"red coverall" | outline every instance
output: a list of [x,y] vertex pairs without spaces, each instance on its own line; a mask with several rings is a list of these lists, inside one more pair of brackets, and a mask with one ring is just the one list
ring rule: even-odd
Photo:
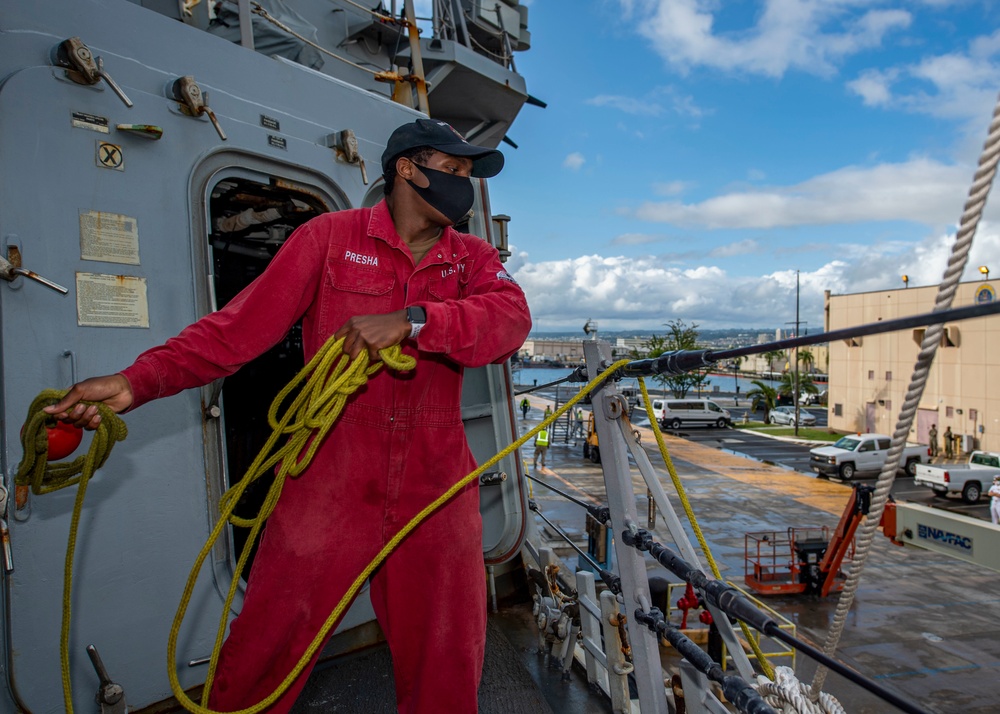
[[[424,507],[476,466],[461,425],[460,404],[463,368],[503,361],[521,346],[531,326],[524,294],[502,267],[496,250],[481,239],[447,228],[416,269],[383,201],[371,209],[346,210],[317,217],[295,231],[262,275],[222,309],[199,320],[161,346],[145,352],[123,373],[132,385],[134,406],[228,375],[277,343],[301,316],[306,361],[353,315],[388,313],[412,304],[424,307],[428,318],[417,343],[404,339],[403,352],[419,357],[414,371],[403,375],[383,367],[351,400],[304,475],[288,481],[266,528],[251,572],[243,607],[224,644],[209,704],[213,709],[231,711],[258,703],[285,678],[353,580],[394,534]],[[478,490],[471,485],[410,535],[371,578],[371,600],[392,652],[399,712],[475,712],[484,653],[486,610]],[[308,677],[303,674],[271,711],[288,711]]]

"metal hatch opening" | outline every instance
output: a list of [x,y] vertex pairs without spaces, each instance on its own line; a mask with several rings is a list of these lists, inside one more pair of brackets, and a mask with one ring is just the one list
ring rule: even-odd
[[[246,178],[228,177],[216,182],[211,191],[209,205],[209,240],[216,309],[223,307],[262,272],[294,229],[314,217],[331,210],[319,196],[289,182],[273,178],[267,183]],[[214,387],[210,406],[221,402],[224,429],[225,489],[241,480],[270,433],[266,414],[273,399],[304,365],[301,323],[296,323],[280,343]],[[248,489],[236,508],[236,515],[249,518],[257,514],[274,477],[264,475]],[[241,552],[248,535],[248,529],[231,526],[235,555]]]

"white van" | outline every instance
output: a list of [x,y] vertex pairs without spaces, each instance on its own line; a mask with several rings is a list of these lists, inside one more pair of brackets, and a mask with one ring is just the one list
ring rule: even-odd
[[663,429],[677,429],[684,425],[702,425],[723,428],[731,423],[731,416],[729,411],[721,408],[714,402],[708,399],[661,399],[652,399],[653,413]]

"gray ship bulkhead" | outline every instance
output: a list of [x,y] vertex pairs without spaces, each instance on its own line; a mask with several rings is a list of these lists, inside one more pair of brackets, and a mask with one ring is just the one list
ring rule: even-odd
[[[6,4],[0,23],[0,150],[6,170],[0,174],[0,251],[18,250],[25,267],[70,288],[67,297],[25,279],[0,284],[4,479],[9,488],[21,453],[17,434],[31,400],[44,388],[63,388],[87,376],[114,372],[216,306],[218,246],[212,247],[213,210],[233,189],[297,198],[313,212],[371,205],[379,199],[378,160],[391,129],[419,115],[379,95],[283,59],[272,59],[122,0],[43,0]],[[77,710],[92,711],[97,679],[83,648],[94,643],[113,678],[125,686],[129,705],[137,709],[171,697],[164,659],[169,628],[189,569],[212,527],[220,494],[235,475],[228,472],[224,422],[207,411],[219,394],[210,386],[154,402],[126,418],[130,433],[92,483],[84,507],[74,580],[71,670]],[[66,490],[42,497],[31,496],[25,509],[8,511],[14,570],[4,573],[0,710],[62,711],[58,646],[63,564],[73,493]],[[184,688],[202,683],[207,668],[187,663],[208,657],[234,558],[231,541],[219,545],[198,582],[179,640],[177,668]],[[467,372],[462,408],[474,454],[483,460],[514,439],[505,365]],[[487,562],[501,562],[516,554],[525,530],[518,464],[509,456],[502,469],[514,478],[482,490]],[[74,35],[87,44],[135,106],[127,108],[105,82],[88,87],[71,81],[50,62],[50,49]],[[187,116],[169,95],[174,80],[187,74],[195,77],[228,140],[222,141],[208,118]],[[355,132],[370,182],[365,186],[359,165],[345,162],[331,145],[345,128]],[[485,190],[480,190],[471,232],[489,236],[489,209]],[[349,613],[341,630],[370,622],[371,608],[362,596]],[[160,141],[117,129],[117,124],[151,124],[163,129]]]

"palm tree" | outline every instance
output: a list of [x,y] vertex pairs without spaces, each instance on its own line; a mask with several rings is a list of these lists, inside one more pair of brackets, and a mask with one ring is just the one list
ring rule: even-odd
[[762,354],[762,356],[767,360],[769,373],[774,371],[773,364],[774,360],[779,359],[779,360],[784,358],[785,354],[783,350],[772,350]]
[[803,366],[807,372],[811,372],[811,369],[815,362],[815,358],[811,350],[807,348],[800,348],[798,351],[798,360]]
[[754,386],[747,392],[746,396],[751,400],[751,404],[750,408],[751,412],[756,412],[762,405],[765,410],[764,423],[770,423],[770,411],[776,407],[778,394],[776,389],[760,380],[754,380],[750,383]]
[[[777,388],[777,393],[782,396],[792,396],[794,399],[795,385],[795,375],[787,372],[781,375],[780,382]],[[799,394],[806,393],[813,394],[817,394],[819,390],[814,383],[811,375],[807,373],[800,373],[798,377],[798,388]]]

